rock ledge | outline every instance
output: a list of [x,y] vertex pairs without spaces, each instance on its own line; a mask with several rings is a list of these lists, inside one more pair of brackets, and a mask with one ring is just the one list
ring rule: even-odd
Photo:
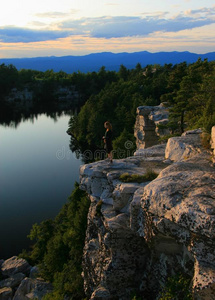
[[[137,150],[135,156],[120,160],[114,160],[113,165],[103,161],[81,166],[80,171],[80,186],[90,194],[91,204],[88,216],[88,225],[84,250],[83,273],[86,294],[91,299],[129,299],[133,291],[145,299],[157,299],[168,278],[180,273],[185,274],[191,279],[194,299],[215,299],[214,287],[215,281],[215,169],[211,161],[211,153],[203,149],[201,145],[199,131],[192,131],[180,137],[169,139],[167,145],[158,145],[150,148]],[[118,180],[121,174],[127,172],[131,174],[145,174],[150,167],[160,175],[152,182],[134,183],[125,183]]]

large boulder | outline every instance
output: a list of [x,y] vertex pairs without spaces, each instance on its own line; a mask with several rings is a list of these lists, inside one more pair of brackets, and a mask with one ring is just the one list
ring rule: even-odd
[[52,287],[51,284],[46,282],[42,280],[36,279],[25,278],[21,283],[16,292],[14,296],[13,300],[24,300],[35,299],[40,300],[48,293],[52,291]]
[[24,259],[16,257],[18,256],[14,256],[6,260],[2,263],[1,270],[3,275],[9,277],[17,273],[21,273],[28,274],[31,268],[31,267],[27,261]]
[[11,288],[7,287],[0,289],[0,300],[12,300],[13,294],[13,292]]
[[176,161],[180,161],[185,160],[193,156],[194,156],[202,151],[201,139],[200,134],[203,132],[200,130],[192,130],[194,131],[189,131],[183,134],[182,136],[169,138],[166,147],[165,152],[165,156],[166,158],[176,162]]
[[[52,291],[52,285],[40,278],[35,279],[39,276],[39,271],[38,267],[31,267],[26,260],[14,256],[4,261],[3,259],[1,262],[1,272],[4,279],[0,281],[0,300],[24,300],[35,299],[39,300],[43,298],[46,294]],[[29,278],[25,276],[31,277]]]
[[22,273],[18,273],[14,275],[13,275],[10,277],[0,281],[0,288],[7,287],[13,288],[18,286],[25,277],[26,276]]
[[39,277],[40,272],[38,267],[37,266],[33,266],[35,267],[32,267],[30,271],[29,278],[36,279],[38,277]]

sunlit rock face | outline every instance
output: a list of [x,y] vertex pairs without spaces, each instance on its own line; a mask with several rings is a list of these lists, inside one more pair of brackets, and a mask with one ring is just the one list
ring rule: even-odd
[[[88,216],[88,223],[83,260],[83,275],[86,295],[91,299],[132,299],[131,296],[135,294],[145,299],[159,299],[159,295],[166,283],[168,278],[180,273],[190,278],[194,299],[215,299],[214,289],[215,281],[215,169],[211,160],[211,152],[203,149],[200,140],[200,131],[192,131],[172,141],[168,141],[167,145],[156,145],[150,148],[137,150],[135,156],[120,160],[116,160],[110,165],[106,160],[82,166],[80,170],[80,186],[90,194],[91,204]],[[124,173],[144,175],[151,169],[160,175],[155,179],[147,182],[124,182],[120,181],[120,175]]]
[[[213,126],[211,132],[211,147],[213,151],[213,155],[215,156],[215,126]],[[215,163],[215,160],[214,161]]]
[[[173,164],[162,171],[157,179],[153,181],[146,186],[141,200],[142,214],[141,230],[139,230],[140,235],[150,242],[157,241],[157,236],[164,235],[164,240],[160,238],[162,244],[165,244],[165,237],[172,238],[184,252],[184,261],[182,260],[178,266],[183,267],[183,272],[192,276],[193,280],[193,287],[195,294],[204,289],[205,297],[211,288],[211,284],[215,281],[214,273],[215,263],[214,241],[215,233],[215,176],[214,167],[210,166],[207,159],[197,154],[196,156],[188,160]],[[171,247],[167,247],[168,243],[163,249],[167,248],[171,249],[169,255],[174,257]],[[151,232],[147,225],[151,222]],[[165,261],[169,262],[168,257]]]
[[3,276],[8,276],[8,277],[18,273],[22,273],[27,274],[29,271],[30,273],[30,268],[31,268],[27,261],[24,259],[19,258],[15,256],[14,256],[9,259],[8,259],[1,264],[1,272]]
[[165,157],[168,159],[175,161],[180,161],[185,160],[196,155],[197,154],[202,152],[201,137],[202,132],[201,128],[196,130],[188,131],[184,133],[183,133],[181,137],[175,137],[168,139],[167,145],[165,151]]
[[164,151],[163,147],[163,155],[152,162],[149,160],[152,158],[148,152],[146,158],[135,156],[120,160],[114,160],[113,164],[103,161],[82,166],[80,169],[80,186],[90,194],[91,204],[88,216],[88,224],[84,251],[83,268],[83,275],[85,283],[85,291],[88,297],[92,299],[130,299],[132,292],[138,290],[143,276],[143,270],[147,268],[147,263],[150,257],[150,252],[145,240],[140,236],[136,230],[138,226],[136,217],[138,216],[140,207],[140,196],[146,183],[139,183],[135,182],[125,183],[119,180],[120,175],[124,173],[137,174],[141,175],[147,172],[150,165],[153,165],[155,170],[159,173],[169,163],[163,163]]
[[137,114],[135,126],[134,131],[134,135],[136,139],[136,143],[137,149],[142,149],[150,147],[154,145],[158,144],[158,140],[160,136],[162,136],[170,134],[170,133],[169,129],[164,126],[162,126],[168,124],[169,113],[168,108],[167,108],[162,104],[158,105],[160,106],[141,106],[137,108]]

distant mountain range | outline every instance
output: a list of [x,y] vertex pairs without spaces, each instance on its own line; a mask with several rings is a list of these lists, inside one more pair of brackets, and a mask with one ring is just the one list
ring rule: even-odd
[[61,70],[67,73],[71,73],[80,71],[83,72],[88,72],[97,71],[103,66],[105,66],[106,70],[113,70],[118,71],[121,64],[123,64],[126,68],[130,69],[135,67],[137,63],[140,63],[142,67],[144,67],[149,64],[158,64],[162,65],[171,63],[174,65],[186,61],[187,63],[191,63],[196,62],[199,57],[203,60],[206,58],[210,61],[215,60],[215,52],[204,54],[198,54],[187,52],[162,52],[152,53],[145,51],[140,52],[130,53],[119,53],[115,54],[110,52],[97,53],[81,56],[69,56],[57,57],[53,56],[49,57],[21,58],[0,59],[0,64],[11,64],[15,66],[18,70],[23,69],[31,69],[35,70],[44,71],[52,69],[56,72]]

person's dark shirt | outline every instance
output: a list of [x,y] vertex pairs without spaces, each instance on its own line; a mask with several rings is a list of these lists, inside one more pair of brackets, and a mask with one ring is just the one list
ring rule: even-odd
[[112,141],[112,131],[110,130],[106,130],[104,137],[105,141],[106,141],[105,144],[105,148],[107,152],[108,153],[109,153],[113,150]]
[[107,143],[108,142],[110,141],[111,143],[112,137],[112,131],[110,130],[106,130],[104,138],[105,138]]

